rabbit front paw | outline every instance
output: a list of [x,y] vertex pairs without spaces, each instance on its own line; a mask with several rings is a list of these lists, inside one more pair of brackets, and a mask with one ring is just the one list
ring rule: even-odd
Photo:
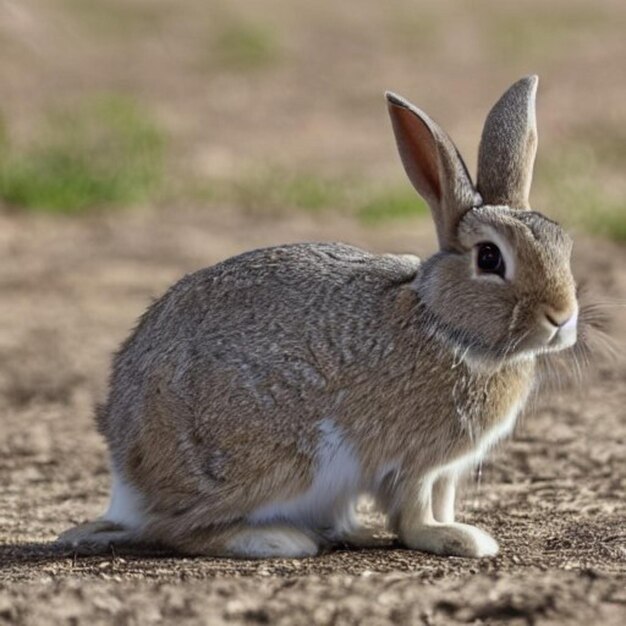
[[436,524],[420,525],[402,532],[400,539],[409,548],[445,556],[454,556],[474,558],[495,556],[498,552],[498,544],[489,534],[471,525],[456,523],[449,524]]

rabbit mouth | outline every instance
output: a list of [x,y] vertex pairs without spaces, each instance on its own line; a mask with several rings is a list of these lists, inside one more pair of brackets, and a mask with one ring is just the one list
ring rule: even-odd
[[454,350],[454,353],[470,366],[493,367],[497,368],[509,363],[531,360],[542,354],[557,352],[571,347],[577,342],[577,316],[567,323],[557,328],[549,327],[544,323],[534,323],[525,331],[519,327],[514,330],[510,329],[506,338],[490,338],[456,328],[442,320],[425,307],[428,317],[427,327],[432,335]]
[[546,346],[552,351],[556,351],[572,347],[577,342],[577,332],[576,327],[568,328],[563,327],[557,330]]
[[525,338],[517,346],[520,352],[538,355],[563,350],[571,347],[577,342],[578,334],[578,305],[567,319],[560,321],[547,316],[542,312],[538,313],[530,329],[526,331]]
[[529,342],[525,347],[525,351],[538,355],[557,352],[570,348],[577,342],[577,329],[575,326],[570,328],[559,328],[552,331],[547,338],[544,331],[537,334],[544,337],[538,336],[535,337],[534,341]]
[[564,323],[552,329],[552,336],[547,342],[547,348],[551,351],[556,351],[572,347],[577,342],[578,326],[578,309],[576,309],[575,313]]
[[544,327],[540,327],[530,334],[526,336],[525,340],[518,343],[515,347],[507,356],[509,360],[515,360],[535,357],[542,354],[558,352],[572,347],[577,341],[577,325],[571,325],[549,330]]

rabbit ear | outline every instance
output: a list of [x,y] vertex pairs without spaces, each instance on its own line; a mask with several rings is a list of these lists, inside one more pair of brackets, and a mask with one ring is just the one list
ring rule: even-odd
[[528,76],[513,84],[498,101],[491,110],[486,120],[480,143],[478,163],[477,188],[487,205],[506,205],[518,209],[529,209],[529,194],[538,140],[536,124],[535,101],[538,80],[538,76]]
[[469,173],[458,151],[446,133],[424,113],[402,98],[392,93],[386,92],[388,107],[399,152],[406,172],[414,187],[430,206],[435,223],[441,249],[454,249],[456,242],[456,228],[461,217],[471,208],[483,203],[474,188]]

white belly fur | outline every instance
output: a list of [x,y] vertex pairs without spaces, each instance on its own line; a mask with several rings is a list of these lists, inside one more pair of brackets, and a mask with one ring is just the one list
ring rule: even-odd
[[336,527],[351,523],[351,510],[359,493],[363,489],[361,467],[352,445],[346,441],[339,427],[331,419],[325,419],[320,426],[321,435],[316,452],[316,472],[310,487],[301,495],[285,501],[279,500],[259,507],[247,517],[252,524],[260,524],[281,521],[311,528]]
[[116,470],[113,467],[111,471],[112,478],[111,495],[109,504],[107,510],[103,516],[103,519],[113,522],[130,529],[136,529],[140,528],[143,522],[143,516],[141,504],[142,497],[138,490],[125,482]]
[[[251,513],[247,519],[253,526],[276,522],[284,522],[310,528],[332,528],[336,531],[348,530],[355,525],[354,510],[358,497],[364,493],[376,489],[376,485],[366,484],[360,463],[353,446],[345,438],[339,426],[332,419],[325,419],[320,426],[321,437],[316,450],[316,473],[310,486],[304,493],[289,500],[278,500],[262,505]],[[520,401],[498,425],[482,435],[474,451],[448,464],[433,469],[422,480],[424,494],[429,493],[434,482],[443,474],[452,473],[458,476],[480,462],[490,448],[513,430],[522,403]],[[111,496],[109,506],[102,519],[117,523],[127,528],[137,529],[141,527],[144,517],[141,504],[142,497],[139,491],[124,481],[113,467]],[[381,467],[380,477],[386,473],[382,469],[391,469],[393,465],[387,464]],[[393,468],[399,467],[400,463],[394,463]]]

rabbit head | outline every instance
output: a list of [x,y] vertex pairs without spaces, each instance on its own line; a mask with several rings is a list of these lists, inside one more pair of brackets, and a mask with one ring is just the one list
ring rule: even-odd
[[430,206],[439,242],[440,251],[425,262],[414,286],[430,315],[432,329],[468,357],[486,362],[525,358],[570,347],[576,342],[578,308],[575,283],[570,266],[572,241],[557,223],[530,209],[529,194],[537,145],[535,98],[538,80],[535,75],[521,79],[510,87],[490,111],[483,130],[479,151],[477,183],[473,183],[459,152],[445,132],[424,113],[405,100],[392,93],[387,94],[388,105],[399,153],[410,181]]

